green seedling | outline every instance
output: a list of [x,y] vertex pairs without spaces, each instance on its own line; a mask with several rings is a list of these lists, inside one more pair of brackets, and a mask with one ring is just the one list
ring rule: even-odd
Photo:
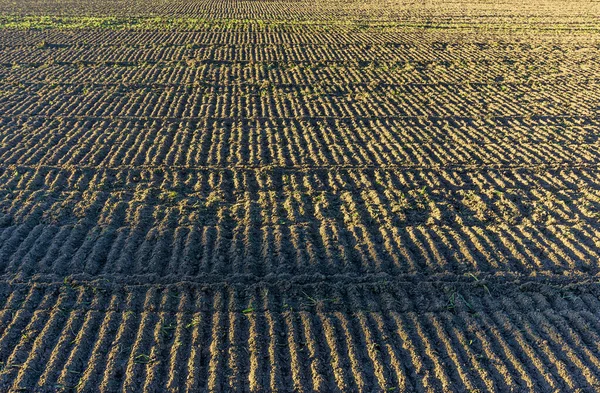
[[176,329],[176,324],[166,324],[168,325],[163,325],[161,328],[161,334],[167,336],[165,335],[170,335],[171,332]]
[[449,299],[446,309],[449,311],[454,312],[456,308],[459,301],[460,301],[467,306],[467,307],[471,313],[476,313],[475,309],[474,308],[462,295],[457,292],[452,292]]
[[327,303],[331,303],[335,304],[339,303],[339,299],[337,298],[327,298],[321,299],[315,298],[310,296],[304,292],[303,293],[308,300],[307,304],[312,307],[315,307],[320,305],[322,306],[326,304]]
[[164,200],[166,200],[172,202],[176,200],[178,196],[178,193],[175,191],[165,191],[160,194],[160,198]]
[[184,327],[187,329],[193,328],[195,327],[199,325],[200,325],[201,321],[199,317],[196,317],[189,323]]
[[[479,281],[478,277],[473,274],[471,272],[467,274],[472,277],[475,281],[475,282],[479,282]],[[488,294],[491,295],[491,293],[489,289],[486,284],[482,284],[483,287]]]
[[154,360],[148,355],[144,354],[140,354],[136,356],[135,355],[134,362],[136,364],[148,364],[153,362]]

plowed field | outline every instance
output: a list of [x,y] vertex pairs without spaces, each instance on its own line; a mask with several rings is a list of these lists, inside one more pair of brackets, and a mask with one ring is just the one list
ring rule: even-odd
[[0,392],[512,392],[595,392],[600,390],[600,3],[577,1],[402,1],[152,0],[0,0]]

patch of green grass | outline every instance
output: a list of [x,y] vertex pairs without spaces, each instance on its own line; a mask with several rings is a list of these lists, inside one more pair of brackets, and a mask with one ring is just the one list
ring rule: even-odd
[[441,22],[404,22],[386,21],[360,22],[349,19],[330,20],[326,21],[310,20],[274,20],[226,18],[220,19],[196,18],[148,17],[101,17],[83,16],[79,17],[57,16],[39,16],[6,15],[0,17],[0,29],[113,29],[117,30],[126,29],[153,30],[195,30],[209,28],[231,29],[246,28],[251,25],[253,29],[265,29],[283,25],[299,25],[318,26],[324,30],[338,29],[343,26],[352,29],[376,29],[380,31],[394,31],[400,29],[412,29],[445,30],[449,29],[472,30],[537,30],[558,31],[562,30],[579,31],[598,31],[600,28],[594,24],[581,24],[574,26],[570,24],[555,24],[550,26],[542,24],[530,23],[515,23],[511,24],[495,23],[475,23]]

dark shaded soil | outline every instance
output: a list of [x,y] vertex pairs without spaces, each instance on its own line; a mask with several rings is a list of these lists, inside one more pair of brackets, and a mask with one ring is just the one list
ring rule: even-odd
[[600,390],[599,240],[600,199],[598,131],[598,26],[587,11],[567,4],[527,3],[386,6],[373,2],[188,2],[91,3],[29,0],[19,4],[0,0],[0,137],[0,392],[26,391],[229,392],[445,392],[482,391],[591,392]]

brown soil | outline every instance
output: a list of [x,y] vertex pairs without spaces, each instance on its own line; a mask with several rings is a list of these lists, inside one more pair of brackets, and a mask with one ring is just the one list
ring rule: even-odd
[[0,392],[142,392],[476,392],[592,392],[600,390],[600,169],[598,68],[600,35],[599,6],[545,1],[489,3],[477,2],[404,4],[394,1],[144,1],[0,0]]

